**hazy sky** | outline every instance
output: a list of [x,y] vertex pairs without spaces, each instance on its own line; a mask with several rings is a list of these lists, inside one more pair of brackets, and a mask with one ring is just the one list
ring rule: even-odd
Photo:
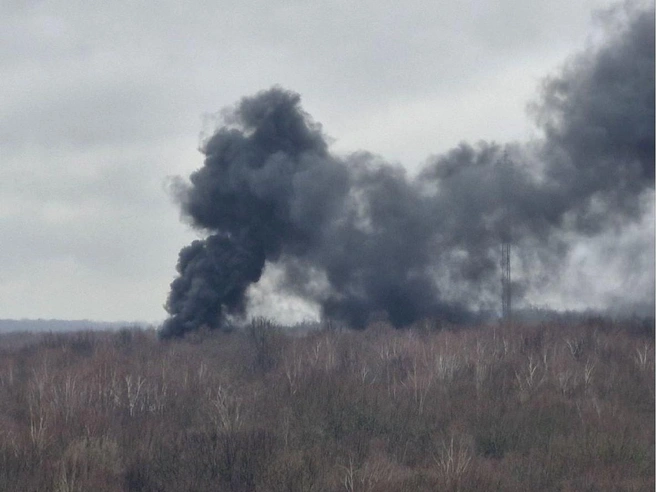
[[[539,81],[596,38],[594,11],[613,3],[605,0],[469,0],[458,2],[318,1],[107,2],[8,0],[0,5],[0,318],[48,318],[157,321],[165,318],[164,304],[175,269],[178,251],[196,235],[180,221],[180,212],[166,191],[167,177],[188,174],[203,163],[198,142],[214,128],[215,113],[245,96],[278,84],[302,94],[303,106],[333,140],[333,152],[347,152],[365,149],[416,171],[429,155],[444,152],[464,140],[526,141],[539,135],[526,112],[526,105],[537,98]],[[618,293],[642,295],[653,285],[653,254],[644,255],[644,247],[653,247],[653,215],[618,243],[610,234],[572,252],[572,274],[533,301],[576,308],[606,302]],[[645,276],[622,279],[623,262],[643,261]],[[617,259],[601,272],[593,252],[609,252]]]

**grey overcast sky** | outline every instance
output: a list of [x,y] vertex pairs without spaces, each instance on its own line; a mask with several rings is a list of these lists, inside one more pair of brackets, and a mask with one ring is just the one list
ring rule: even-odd
[[[558,69],[567,58],[595,42],[600,30],[594,12],[613,4],[605,0],[467,0],[456,2],[392,1],[230,1],[90,2],[74,0],[4,0],[0,6],[0,318],[44,318],[160,321],[180,248],[196,236],[180,219],[179,209],[166,191],[167,178],[176,175],[186,176],[203,163],[197,149],[203,135],[213,130],[217,111],[275,83],[301,94],[304,109],[323,125],[336,153],[366,149],[415,172],[429,155],[445,152],[462,141],[527,141],[539,135],[525,108],[537,97],[540,80]],[[653,295],[653,213],[618,239],[610,233],[572,250],[567,278],[535,295],[531,302],[574,308],[601,305],[613,299],[633,296],[638,303]],[[284,301],[259,291],[254,294],[257,309],[266,311],[269,298],[284,308]],[[641,276],[622,277],[625,263],[639,261]],[[280,313],[285,320],[309,314],[309,310],[289,308]],[[596,255],[606,258],[602,269]]]

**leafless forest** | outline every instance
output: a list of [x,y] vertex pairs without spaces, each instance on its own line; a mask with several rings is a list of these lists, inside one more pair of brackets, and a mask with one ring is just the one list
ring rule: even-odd
[[645,491],[654,490],[654,324],[593,319],[573,325],[559,323],[450,329],[425,322],[401,331],[377,322],[363,331],[341,330],[329,324],[320,329],[301,333],[277,327],[261,318],[247,327],[230,333],[194,333],[181,340],[160,341],[154,331],[132,330],[54,334],[7,334],[0,336],[0,491],[386,491],[476,490]]

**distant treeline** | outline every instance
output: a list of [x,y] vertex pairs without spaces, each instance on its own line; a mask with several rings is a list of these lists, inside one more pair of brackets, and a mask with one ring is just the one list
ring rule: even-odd
[[[531,306],[526,308],[516,309],[513,313],[513,321],[523,323],[553,323],[576,324],[599,321],[609,322],[614,321],[619,322],[630,321],[633,327],[640,326],[640,331],[653,334],[654,330],[654,319],[653,312],[649,316],[643,315],[646,311],[642,309],[635,314],[602,312],[590,310],[580,311],[560,311],[544,307]],[[110,330],[111,331],[125,328],[156,329],[160,327],[146,322],[133,322],[123,321],[109,322],[86,320],[30,319],[0,319],[0,333],[23,332],[29,332],[36,333]],[[326,323],[315,321],[306,321],[293,325],[280,327],[287,331],[296,334],[317,329]],[[497,317],[494,313],[480,313],[479,318],[474,324],[487,324],[494,321]],[[444,328],[455,328],[452,324],[440,323],[438,319],[429,324],[437,329]]]
[[85,320],[34,319],[0,319],[0,333],[17,332],[61,332],[91,330],[114,330],[127,327],[131,328],[135,327],[145,328],[149,326],[145,323],[139,322],[105,322]]

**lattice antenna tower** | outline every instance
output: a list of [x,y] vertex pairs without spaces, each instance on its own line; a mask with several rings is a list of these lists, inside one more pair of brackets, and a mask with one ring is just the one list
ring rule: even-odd
[[[509,215],[507,211],[503,224],[501,251],[501,282],[502,320],[506,323],[510,323],[512,319],[511,273],[511,265],[510,261],[511,253],[511,227]],[[509,165],[510,163],[507,149],[504,153],[504,164]]]
[[504,322],[510,322],[512,317],[511,281],[511,276],[510,257],[511,247],[509,239],[504,239],[501,246],[501,270],[502,276],[501,280],[502,288],[502,318]]

